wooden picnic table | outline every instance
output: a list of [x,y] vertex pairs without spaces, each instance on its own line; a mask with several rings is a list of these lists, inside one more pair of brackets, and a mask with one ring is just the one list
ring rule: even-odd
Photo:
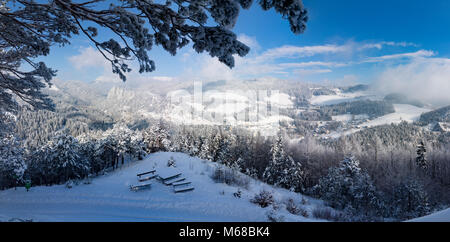
[[140,177],[144,175],[150,174],[151,173],[155,173],[156,171],[157,170],[152,170],[150,171],[137,174],[138,177]]
[[180,174],[182,173],[175,171],[171,171],[163,170],[158,172],[158,177],[159,175],[160,180],[165,181],[176,178],[182,175]]

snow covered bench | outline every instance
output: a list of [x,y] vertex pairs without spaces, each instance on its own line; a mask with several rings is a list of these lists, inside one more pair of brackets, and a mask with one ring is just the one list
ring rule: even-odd
[[149,176],[147,177],[137,179],[139,180],[137,181],[142,182],[150,180],[155,178],[159,175],[154,174],[154,175]]
[[181,173],[174,171],[170,171],[164,170],[159,172],[158,171],[158,176],[160,181],[167,185],[166,183],[177,178],[181,176]]
[[166,185],[173,185],[173,183],[180,182],[186,180],[186,178],[182,177],[178,177],[180,176],[176,177],[163,181],[165,182],[162,182]]
[[136,185],[132,186],[134,185],[130,185],[130,190],[135,191],[141,190],[143,189],[147,189],[151,187],[151,183],[145,183],[147,184]]
[[157,170],[153,170],[146,172],[137,174],[137,175],[139,178],[144,175],[150,174],[151,173],[155,173],[156,171]]
[[182,186],[191,184],[191,182],[187,181],[182,181],[178,182],[173,182],[172,185],[174,187]]
[[188,186],[180,186],[174,187],[174,192],[177,193],[185,192],[194,190],[194,187],[190,185]]

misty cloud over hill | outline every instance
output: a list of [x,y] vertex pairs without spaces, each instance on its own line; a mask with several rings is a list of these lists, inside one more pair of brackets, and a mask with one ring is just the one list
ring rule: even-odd
[[417,59],[411,63],[393,67],[383,72],[374,83],[371,87],[382,93],[388,94],[394,92],[399,93],[414,99],[437,106],[442,106],[450,104],[450,61],[447,59],[431,58],[433,59]]

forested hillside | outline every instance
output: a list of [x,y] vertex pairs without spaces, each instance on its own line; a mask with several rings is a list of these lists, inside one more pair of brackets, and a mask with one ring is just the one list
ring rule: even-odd
[[55,112],[46,110],[42,110],[34,111],[25,109],[21,109],[17,114],[15,123],[14,130],[18,138],[22,139],[26,146],[38,146],[46,144],[57,132],[65,132],[73,136],[78,136],[88,132],[91,130],[105,130],[112,127],[114,123],[113,118],[97,109],[86,106],[77,106],[60,104]]
[[424,125],[429,124],[435,122],[450,122],[450,106],[446,106],[441,108],[440,108],[427,113],[421,115],[419,121],[420,123]]
[[332,115],[333,116],[345,114],[360,115],[365,114],[369,116],[367,117],[374,118],[379,117],[387,114],[395,112],[393,105],[390,103],[382,101],[358,100],[358,101],[339,103],[340,104],[328,105],[320,106],[319,112],[323,118],[323,120],[331,120]]

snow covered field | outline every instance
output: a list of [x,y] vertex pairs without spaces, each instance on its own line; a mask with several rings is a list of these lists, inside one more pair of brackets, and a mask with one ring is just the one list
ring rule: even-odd
[[[359,124],[360,127],[371,127],[388,124],[392,123],[397,124],[403,121],[410,122],[417,121],[421,114],[431,111],[431,109],[424,108],[420,108],[412,105],[404,104],[393,104],[395,112],[376,118],[372,120]],[[347,130],[338,132],[336,131],[330,132],[332,133],[322,135],[323,138],[338,138],[344,135],[348,135],[357,132],[361,130],[361,128],[352,128]],[[353,120],[353,115],[340,115],[338,116],[333,116],[333,120],[342,121],[348,121]],[[363,118],[363,114],[359,116]],[[354,118],[356,119],[360,117]]]
[[370,127],[386,124],[396,123],[400,123],[402,121],[412,122],[417,120],[423,112],[424,113],[431,111],[431,109],[424,108],[420,108],[412,105],[404,104],[393,104],[395,111],[394,113],[388,114],[378,118],[372,120],[362,124],[360,125]]
[[336,94],[334,95],[313,95],[310,100],[309,100],[312,105],[328,105],[337,104],[345,102],[349,102],[357,100],[362,98],[367,99],[371,94],[365,92],[345,93],[344,93],[337,89],[335,89]]
[[[313,209],[318,206],[323,206],[323,202],[305,196],[307,203],[303,207],[309,213],[309,218],[288,213],[282,202],[290,198],[294,199],[295,203],[300,205],[303,196],[283,189],[274,188],[251,178],[248,190],[241,187],[242,195],[240,199],[232,195],[239,188],[215,182],[209,177],[216,164],[180,153],[162,152],[152,154],[141,161],[132,162],[117,170],[93,179],[91,184],[83,184],[75,185],[70,189],[63,185],[32,187],[28,193],[23,187],[0,191],[0,221],[6,221],[15,218],[37,221],[267,221],[267,212],[272,211],[272,207],[262,208],[248,201],[263,189],[273,191],[275,200],[281,205],[274,213],[278,216],[284,216],[285,221],[320,221],[313,218],[311,214]],[[152,188],[136,192],[130,191],[129,185],[139,184],[136,174],[147,171],[156,169],[157,173],[180,171],[191,182],[195,190],[183,193],[174,193],[172,188],[152,179]],[[167,162],[171,156],[175,159],[177,168],[167,167]]]
[[443,210],[426,216],[410,220],[408,221],[411,222],[450,222],[450,208]]
[[344,115],[340,115],[332,116],[332,120],[335,121],[339,121],[346,122],[356,120],[360,120],[367,119],[370,117],[366,114],[358,115],[346,114],[342,114]]

